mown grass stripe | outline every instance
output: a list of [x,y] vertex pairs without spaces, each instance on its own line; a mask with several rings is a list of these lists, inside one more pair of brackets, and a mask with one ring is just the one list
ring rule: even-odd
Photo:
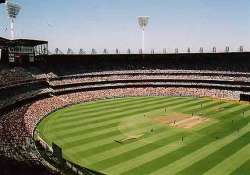
[[64,130],[56,132],[50,133],[50,139],[56,139],[57,137],[61,137],[65,136],[66,137],[74,133],[78,134],[79,132],[82,133],[90,133],[94,132],[98,130],[103,130],[108,128],[117,127],[120,121],[120,119],[116,119],[116,120],[109,121],[101,123],[95,125],[91,125],[78,127],[73,128],[69,130]]
[[[128,105],[145,101],[149,100],[153,100],[155,98],[149,97],[145,98],[131,99],[126,100],[122,101],[116,102],[111,101],[103,106],[95,107],[92,109],[84,109],[78,108],[73,111],[70,113],[62,113],[60,117],[58,118],[58,122],[66,121],[71,119],[75,119],[78,114],[80,114],[84,113],[86,115],[93,113],[96,113],[97,111],[108,110],[121,107]],[[165,97],[160,97],[163,98]],[[170,98],[169,100],[171,100]]]
[[[188,104],[180,104],[176,106],[171,107],[174,108],[175,108],[179,106],[179,107],[182,106],[188,106]],[[79,152],[77,152],[77,154],[82,154]],[[193,103],[195,103],[194,101]],[[165,125],[164,127],[166,127]],[[98,144],[97,142],[96,144]],[[173,129],[172,128],[172,130],[173,130]]]
[[[114,120],[101,123],[100,123],[93,125],[82,125],[84,126],[77,128],[79,127],[76,127],[70,130],[70,131],[63,129],[61,130],[63,131],[53,133],[49,132],[49,135],[55,136],[55,137],[66,134],[71,133],[71,131],[74,132],[72,131],[78,130],[78,131],[83,133],[94,132],[96,130],[104,128],[102,129],[104,129],[110,125],[111,125],[111,127],[115,125],[118,125],[120,121],[121,118],[116,118],[118,119],[114,119]],[[169,106],[169,107],[172,106],[172,102],[169,102],[165,104]],[[50,137],[51,139],[54,137]],[[131,117],[133,117],[132,115]]]
[[[132,108],[139,105],[143,103],[147,103],[157,101],[154,99],[146,99],[142,101],[131,102],[116,106],[117,105],[113,105],[112,107],[101,109],[103,110],[98,110],[98,109],[94,112],[89,113],[81,112],[78,114],[74,116],[74,118],[71,117],[66,120],[68,122],[75,121],[73,122],[86,121],[92,120],[95,118],[99,118],[100,116],[104,116],[108,114],[108,112],[111,114],[122,112],[123,111],[128,109],[126,108]],[[60,125],[65,123],[65,121],[61,121],[61,120],[56,123],[56,124],[60,126]],[[169,99],[165,102],[171,102],[175,100],[175,99]],[[160,98],[162,99],[157,99],[160,100],[166,100],[166,98]]]
[[[206,113],[207,116],[210,115],[208,116],[212,115],[210,116],[222,114],[226,112],[228,109],[233,108],[239,106],[236,104],[224,103],[224,104],[216,106],[216,108],[207,112]],[[222,108],[221,109],[221,110],[218,109]]]
[[[136,108],[142,108],[144,105],[145,107],[159,103],[166,103],[171,102],[173,101],[166,98],[161,98],[160,100],[152,99],[138,103],[131,105],[129,105],[121,109],[116,110],[112,112],[108,111],[105,110],[105,112],[101,111],[101,113],[94,114],[88,115],[84,115],[84,118],[80,121],[73,120],[69,122],[60,124],[57,124],[56,127],[51,127],[51,130],[49,131],[57,131],[59,128],[59,130],[62,128],[66,129],[67,126],[71,127],[73,124],[77,124],[73,126],[77,126],[80,124],[84,124],[84,125],[96,123],[101,120],[101,121],[105,121],[107,119],[111,118],[113,115],[114,114],[126,113],[126,111],[133,110]],[[180,101],[183,99],[177,99],[174,101]]]
[[[179,132],[175,131],[177,132],[171,131],[170,133],[170,129],[166,129],[166,128],[162,126],[160,127],[155,129],[154,133],[147,133],[142,137],[144,138],[139,139],[138,142],[133,142],[126,144],[126,149],[124,149],[124,145],[120,144],[118,144],[112,140],[109,142],[105,143],[101,145],[93,145],[93,144],[86,147],[80,151],[79,152],[75,152],[72,156],[80,158],[80,161],[82,157],[82,159],[89,158],[97,160],[102,160],[109,157],[113,157],[115,155],[120,153],[120,151],[122,152],[127,151],[130,149],[136,149],[136,148],[154,141],[157,141],[158,139],[171,136]],[[158,134],[156,138],[155,135],[155,134]],[[98,159],[95,159],[95,157],[98,157]]]
[[[176,106],[173,106],[173,108],[176,108],[177,106],[181,107],[179,106],[189,106],[189,104],[180,104]],[[82,153],[83,152],[78,152],[75,154],[81,155]],[[98,144],[97,142],[96,144]],[[82,149],[82,148],[81,147],[81,149]]]
[[229,175],[248,175],[250,172],[250,158],[248,158],[248,161],[247,161],[242,165],[239,167]]
[[[199,104],[201,103],[199,103],[195,105],[191,108],[185,108],[175,109],[177,110],[181,113],[187,114],[189,115],[200,116],[200,117],[205,116],[203,112],[202,112],[200,107],[196,107],[201,105]],[[203,108],[201,109],[205,110],[209,109],[213,106],[218,104],[217,102],[209,101],[204,101],[203,104]],[[202,113],[202,116],[199,115]]]
[[182,171],[185,172],[185,168],[187,168],[191,166],[197,162],[216,152],[220,149],[221,149],[226,146],[225,145],[229,144],[238,139],[238,137],[242,136],[250,131],[248,126],[245,126],[239,134],[237,134],[233,133],[221,139],[217,140],[216,140],[205,146],[191,153],[184,157],[183,157],[176,161],[171,163],[171,164],[153,172],[152,174],[158,175],[163,174],[165,173],[163,172],[167,172],[170,174],[177,174],[177,173]]
[[211,154],[205,158],[197,162],[191,166],[178,173],[178,175],[191,174],[195,173],[198,174],[202,174],[204,173],[218,164],[224,160],[229,156],[235,153],[250,143],[249,136],[250,138],[250,132],[249,132],[247,133],[246,133],[242,136],[238,138],[229,144],[225,145],[224,147],[217,151]]
[[[152,173],[156,170],[168,165],[172,162],[179,160],[180,158],[185,156],[201,148],[214,141],[216,139],[213,137],[208,136],[210,135],[212,133],[206,133],[209,135],[203,135],[205,136],[201,138],[194,142],[189,144],[188,146],[184,146],[184,147],[156,159],[146,163],[139,167],[132,169],[131,170],[124,173],[125,174],[137,174],[142,172],[146,174],[148,174]],[[227,130],[221,134],[219,138],[223,138],[232,133],[236,131],[234,130]],[[244,124],[241,128],[245,126]],[[213,131],[213,133],[215,132],[216,134],[216,131]]]
[[[153,105],[151,105],[147,108],[140,109],[136,109],[135,111],[124,114],[119,115],[120,117],[129,116],[135,115],[137,114],[144,113],[149,111],[161,109],[161,108],[166,105],[161,103],[163,102],[158,102],[160,103],[156,103]],[[64,143],[63,146],[66,149],[70,147],[76,146],[80,144],[85,143],[85,139],[79,139],[81,140],[76,140],[72,142],[68,143]],[[188,102],[190,103],[185,103],[186,106],[189,106],[192,101]],[[115,131],[114,133],[111,133],[115,135]],[[117,132],[116,134],[118,134]],[[104,136],[103,138],[105,138]]]
[[[146,106],[146,111],[144,106],[139,107],[135,105],[133,110],[127,109],[126,101],[131,101],[126,98],[120,101],[116,101],[112,99],[108,102],[99,105],[99,109],[92,104],[89,108],[81,109],[77,107],[67,114],[73,114],[72,119],[66,117],[60,119],[60,115],[64,113],[64,109],[56,112],[52,114],[37,127],[42,138],[46,136],[48,142],[54,141],[61,146],[64,143],[81,140],[77,144],[66,149],[63,148],[64,157],[85,167],[96,169],[108,174],[162,174],[173,174],[180,173],[186,169],[190,168],[199,162],[205,161],[208,157],[214,154],[212,160],[217,159],[215,153],[229,145],[228,142],[220,143],[228,137],[233,136],[238,139],[242,136],[244,129],[249,123],[248,113],[250,112],[250,108],[248,104],[240,104],[228,102],[201,99],[189,97],[175,97],[170,106],[161,106],[164,102],[160,103],[160,97],[155,97],[157,104]],[[172,112],[188,114],[194,113],[202,113],[204,117],[212,118],[210,121],[189,130],[183,129],[165,127],[161,124],[152,123],[155,135],[149,132],[151,127],[145,123],[145,127],[141,124],[143,132],[148,131],[144,136],[136,141],[120,145],[113,140],[124,137],[122,132],[119,132],[117,127],[120,122],[129,120],[133,118],[142,117],[145,113],[148,117],[163,116]],[[210,167],[204,173],[210,174],[223,173],[245,173],[247,163],[250,159],[242,159],[230,169],[225,168],[221,169],[231,162],[242,156],[248,149],[249,143],[239,148],[234,146],[234,152],[230,153],[229,148],[218,163]],[[189,139],[190,143],[180,144],[175,148],[167,149],[167,145],[179,142],[180,138],[172,141],[167,141],[158,148],[150,150],[146,150],[137,156],[130,158],[131,153],[135,150],[156,142],[164,138],[173,138],[183,133],[186,134],[184,143]],[[124,111],[112,113],[113,107],[124,104]],[[106,165],[93,167],[99,162],[113,160],[107,167]],[[60,127],[60,123],[55,123],[61,120],[62,127],[57,131],[50,132],[50,128]],[[91,116],[98,113],[109,112],[106,116],[99,116],[93,117]],[[140,131],[140,127],[135,127],[132,131]],[[136,98],[127,104],[129,105],[139,98]],[[87,143],[81,144],[80,142],[85,140],[87,138]],[[87,115],[76,114],[81,111]],[[202,102],[202,110],[199,108]],[[83,108],[87,104],[81,104]],[[241,113],[245,112],[245,118]],[[163,113],[166,107],[167,112]],[[216,110],[221,107],[223,110]],[[127,132],[124,128],[121,131]],[[74,127],[76,123],[80,125]],[[202,166],[207,165],[202,162]],[[166,99],[171,99],[168,97],[164,97]],[[114,159],[118,157],[119,161]],[[194,168],[194,174],[197,174]],[[123,153],[124,156],[119,158]]]
[[96,101],[83,102],[79,104],[74,105],[63,109],[62,111],[65,113],[68,113],[73,112],[77,109],[85,109],[87,110],[100,107],[107,105],[109,105],[111,103],[121,102],[134,99],[136,100],[142,98],[149,98],[144,96],[140,97],[134,97],[118,98],[112,98],[96,100]]
[[166,106],[166,105],[171,106],[173,106],[178,104],[181,102],[188,102],[193,100],[188,99],[184,101],[180,99],[180,100],[173,102],[175,103],[168,104],[167,105],[168,101],[167,99],[163,99],[158,101],[153,101],[146,103],[141,103],[135,106],[129,107],[118,112],[114,113],[118,115],[112,115],[112,113],[106,112],[105,115],[101,115],[95,116],[98,118],[92,118],[87,121],[86,120],[84,121],[75,123],[74,121],[68,123],[63,126],[50,128],[50,130],[46,132],[56,132],[61,130],[65,130],[83,126],[85,125],[88,126],[88,125],[102,123],[106,121],[110,121],[119,118],[126,118],[126,117],[142,113],[145,113],[155,109],[156,110],[157,108],[157,110]]
[[[180,138],[178,138],[172,142],[166,142],[164,146],[144,153],[144,154],[137,156],[134,158],[118,164],[115,164],[107,169],[101,170],[104,172],[108,174],[113,172],[116,174],[122,174],[122,173],[130,170],[131,169],[144,164],[145,163],[149,161],[157,158],[163,155],[171,152],[176,150],[199,138],[201,136],[197,135],[190,135],[192,136],[188,136],[186,140],[185,138],[185,142],[182,142]],[[121,169],[120,167],[122,166],[123,168]]]
[[[190,114],[194,113],[194,115],[198,115],[197,113],[203,112],[202,111],[210,108],[219,104],[221,103],[205,99],[208,101],[203,101],[194,106],[193,107],[193,108],[188,110],[186,109],[180,109],[180,112],[188,114]],[[202,103],[202,107],[201,109],[201,105]]]
[[[85,146],[81,148],[81,154],[76,150],[63,150],[64,157],[70,157],[74,159],[78,164],[83,166],[85,167],[89,165],[90,164],[88,160],[86,164],[86,158],[94,155],[105,152],[105,150],[109,150],[112,146],[112,148],[120,149],[118,148],[124,149],[124,145],[120,144],[119,144],[112,139],[115,139],[115,138],[111,138],[111,139],[106,139],[100,142],[101,144],[93,142],[85,145]],[[160,134],[162,138],[163,137],[167,137],[169,134],[169,130],[162,126],[157,126],[155,129],[154,133],[156,134]],[[147,141],[152,139],[154,136],[153,134],[148,132],[141,138],[140,139],[141,142]],[[131,142],[126,144],[126,146],[131,144],[132,148],[138,144],[139,143],[133,142]],[[120,135],[118,138],[117,136],[116,139],[120,139],[121,139]]]
[[[185,108],[176,106],[176,107],[171,110],[172,111],[182,111],[182,110],[186,111],[190,110],[188,111],[195,109],[196,107],[196,106],[200,105],[200,101],[193,101],[196,103],[191,104],[187,105],[189,104],[185,105]],[[205,104],[214,103],[209,100],[205,99],[204,99],[203,98],[202,103]]]
[[[66,138],[72,136],[80,135],[81,133],[81,136],[84,132],[84,134],[91,133],[98,131],[106,130],[107,129],[117,127],[117,126],[119,122],[111,122],[113,123],[104,124],[106,125],[96,126],[96,128],[94,124],[94,127],[86,128],[85,127],[77,128],[73,130],[73,129],[67,132],[62,132],[64,133],[59,132],[51,134],[50,135],[50,139],[54,140],[55,139],[62,137]],[[91,126],[93,126],[92,124]]]
[[[74,117],[76,117],[80,115],[78,114],[79,115],[70,114],[70,116],[67,116],[63,116],[65,112],[62,110],[64,109],[54,112],[56,113],[49,114],[51,115],[47,117],[50,117],[50,121],[49,119],[46,125],[49,126],[49,125],[53,126],[57,124],[58,125],[57,123],[62,123],[62,125],[71,121],[74,121],[73,118],[69,117],[71,116]],[[132,100],[132,103],[136,103],[137,101],[138,100],[146,100],[147,98],[145,97],[143,98],[139,98],[139,99]],[[61,121],[59,120],[64,120],[64,119],[69,121]],[[98,111],[98,108],[95,108],[96,111]],[[112,99],[115,101],[116,101],[116,99]],[[112,106],[113,106],[116,104],[114,103]],[[87,116],[85,112],[84,114],[86,116]],[[77,111],[77,109],[73,110],[76,111]],[[47,127],[50,128],[52,127]],[[150,98],[149,96],[148,98]],[[110,101],[109,103],[111,103]],[[82,114],[81,112],[80,114]]]
[[[78,152],[78,149],[82,149],[83,147],[81,146],[88,147],[89,149],[90,145],[95,145],[99,142],[101,143],[105,143],[105,141],[114,142],[114,140],[118,140],[125,137],[124,136],[123,133],[122,133],[118,130],[114,130],[116,131],[113,131],[95,136],[88,137],[84,139],[76,140],[69,142],[68,141],[65,143],[61,140],[60,139],[60,144],[62,144],[64,150],[70,152],[70,150],[73,150],[73,152]],[[151,131],[149,130],[153,127],[149,125],[149,126],[141,128],[138,128],[133,131],[138,132],[145,132],[145,130]],[[98,144],[99,146],[101,145],[99,144]]]
[[[82,139],[81,137],[77,140],[71,141],[67,141],[66,143],[61,140],[60,143],[63,144],[63,148],[65,149],[77,146],[78,145],[82,145],[80,144],[86,143],[86,139]],[[145,108],[142,110],[143,109],[136,110],[134,110],[138,112],[132,112],[131,115],[126,115],[129,116],[136,115],[136,114],[145,112],[150,111],[154,109],[154,110],[161,108],[162,108],[162,106],[160,107],[156,105],[157,106],[152,106],[152,105],[148,108],[150,109]],[[105,137],[115,136],[120,134],[120,131],[116,131],[112,132],[108,134],[103,134],[98,136],[99,140],[102,139],[108,139]],[[98,140],[97,138],[93,137],[92,139],[91,137],[91,141]],[[90,142],[90,140],[87,141]],[[122,114],[121,117],[123,116]]]
[[[130,160],[133,162],[131,164],[130,161],[124,162],[121,162],[123,163],[117,165],[116,163],[115,167],[113,166],[107,169],[108,172],[109,170],[110,168],[110,171],[115,169],[116,166],[117,170],[118,171],[115,171],[115,172],[120,174],[122,170],[123,171],[124,171],[128,169],[128,167],[134,166],[140,163],[141,165],[141,163],[149,160],[153,157],[155,156],[151,155],[149,157],[145,157],[145,156],[146,155],[140,156],[135,159],[139,162],[136,163],[132,161],[134,161],[134,159]],[[121,169],[119,167],[122,165],[124,165],[125,168]],[[161,150],[161,153],[164,153],[164,150]],[[119,172],[118,169],[119,169],[121,170]],[[96,159],[98,159],[99,160],[97,156]],[[198,137],[197,135],[196,138]],[[155,154],[157,154],[156,152]],[[125,163],[125,166],[124,164]]]
[[[83,140],[85,140],[85,142],[81,144],[87,143],[91,143],[89,142],[94,141],[101,139],[101,138],[105,138],[105,136],[109,137],[110,136],[114,136],[124,134],[121,131],[116,128],[110,128],[108,129],[103,131],[99,131],[97,130],[96,132],[88,134],[80,135],[68,138],[66,138],[67,142],[62,142],[65,140],[63,139],[55,139],[57,140],[61,140],[61,143],[63,143],[65,148],[69,147],[68,143],[70,144],[74,142],[78,142],[80,138],[81,142]],[[142,130],[142,131],[147,129],[149,130],[153,126],[147,123],[143,123],[145,124],[138,125],[135,131]],[[128,128],[127,130],[129,130]],[[124,131],[126,131],[125,129]]]
[[[77,126],[72,127],[62,128],[62,131],[61,132],[57,132],[61,135],[73,132],[76,130],[80,130],[83,129],[84,134],[85,133],[87,132],[84,132],[85,129],[93,128],[97,128],[96,131],[98,128],[98,126],[100,126],[110,123],[117,123],[117,124],[119,123],[121,119],[126,117],[126,114],[122,113],[119,113],[122,115],[118,115],[117,114],[116,119],[110,120],[105,121],[101,123],[96,123],[91,125],[81,124],[80,127],[75,127]],[[51,133],[50,131],[50,135],[54,136],[53,135],[55,134],[53,134],[54,132]],[[91,130],[91,132],[93,132],[96,130]],[[132,115],[131,117],[133,117]]]
[[[227,158],[222,162],[217,165],[208,171],[203,174],[205,175],[217,175],[226,174],[230,174],[235,170],[246,162],[250,157],[250,144],[247,145],[232,155]],[[250,172],[250,166],[249,168],[249,174]]]
[[[212,119],[217,119],[213,122],[209,123],[204,125],[200,127],[199,127],[192,129],[202,134],[205,134],[210,131],[208,130],[215,131],[215,130],[218,132],[216,133],[212,133],[215,134],[218,136],[219,136],[219,133],[223,132],[224,129],[229,129],[227,130],[233,129],[237,129],[237,123],[241,118],[242,120],[241,112],[246,110],[247,108],[249,111],[249,106],[243,107],[243,109],[238,109],[238,106],[233,106],[235,107],[230,106],[230,108],[235,108],[233,109],[236,111],[234,111],[231,109],[226,114],[224,110],[223,113],[218,112],[218,113],[212,115],[210,114],[205,114],[210,117],[210,115]],[[221,125],[224,125],[224,122],[227,122],[229,127],[227,128],[225,128]],[[216,120],[221,119],[219,118],[224,118],[227,117],[227,119],[224,119],[223,122],[217,121]],[[233,119],[234,121],[233,125],[230,125],[230,124]],[[215,129],[216,127],[217,129]],[[237,109],[239,110],[236,110]]]
[[[215,111],[216,109],[215,108],[211,107],[213,108],[206,109],[203,113],[203,116],[208,118],[210,119],[209,121],[205,123],[195,127],[196,128],[191,129],[194,131],[198,131],[210,126],[214,125],[214,124],[219,122],[220,121],[209,117],[210,115],[214,115],[216,111]],[[217,109],[220,108],[229,106],[231,104],[226,103],[224,104],[218,105],[218,108]]]
[[[129,105],[134,105],[139,104],[143,102],[155,101],[155,99],[153,98],[142,98],[144,99],[139,98],[141,99],[137,99],[130,101],[126,102],[117,104],[116,103],[112,103],[108,106],[103,107],[99,108],[95,108],[94,110],[88,111],[75,109],[75,110],[73,114],[69,114],[65,115],[64,114],[63,112],[57,119],[57,124],[63,123],[67,121],[77,120],[78,117],[84,115],[84,119],[92,118],[91,117],[92,115],[96,115],[101,112],[111,110],[109,109],[113,110],[117,108],[127,107]],[[169,99],[169,101],[173,100],[175,99]],[[164,99],[164,97],[160,98],[163,99]]]
[[[68,134],[66,137],[66,135],[58,136],[54,139],[58,140],[63,139],[63,140],[67,140],[67,142],[76,141],[74,140],[80,139],[78,138],[85,139],[91,137],[93,137],[104,134],[111,132],[116,132],[114,131],[121,133],[119,132],[122,132],[117,129],[117,125],[115,126],[110,128],[106,128],[102,130],[98,130],[98,129],[93,132],[89,133],[84,133],[80,132]],[[140,123],[135,127],[140,128],[144,128],[144,127],[146,128],[150,126],[151,128],[152,126],[152,124],[147,121],[145,121]],[[129,131],[130,128],[126,128],[122,131],[124,132]]]
[[[139,149],[135,149],[136,150],[133,150],[129,152],[124,153],[124,155],[122,154],[115,157],[109,158],[111,159],[106,159],[97,163],[94,165],[92,166],[111,166],[109,165],[114,164],[114,161],[119,161],[121,157],[131,158],[134,153],[135,152],[133,151],[138,152],[138,150]],[[160,142],[163,140],[160,140],[159,143],[157,142],[154,143],[158,146],[163,146],[159,144],[161,143]],[[142,148],[138,148],[142,150],[144,150],[143,146]],[[182,136],[178,136],[180,140],[181,137]],[[191,106],[189,105],[191,104],[187,105],[185,106]],[[187,135],[183,133],[182,135]],[[136,154],[138,157],[138,153]],[[148,151],[147,149],[146,151]]]
[[214,117],[214,118],[222,120],[227,119],[227,115],[224,114],[230,113],[231,117],[233,115],[241,115],[242,112],[250,109],[249,105],[243,105],[235,104],[234,106],[234,103],[231,107],[224,110],[219,113],[217,113],[214,115],[210,115],[210,117]]
[[178,138],[180,141],[182,136],[186,136],[189,134],[185,133],[179,133],[169,138],[163,138],[153,143],[150,143],[146,145],[128,152],[123,153],[113,157],[99,161],[89,166],[98,169],[106,169],[115,165],[116,164],[121,163],[128,160],[132,159],[138,156],[142,155],[146,153],[162,147],[167,143],[176,141]]
[[223,122],[221,121],[211,126],[203,128],[196,131],[198,132],[205,135],[210,135],[212,138],[215,134],[217,137],[221,137],[219,136],[224,134],[222,133],[232,130],[236,130],[242,126],[248,123],[248,119],[244,118],[246,117],[239,116],[238,118],[237,114],[242,110],[237,110],[237,111],[225,114],[223,116],[221,115],[218,117],[223,118],[227,117],[227,119],[224,119]]

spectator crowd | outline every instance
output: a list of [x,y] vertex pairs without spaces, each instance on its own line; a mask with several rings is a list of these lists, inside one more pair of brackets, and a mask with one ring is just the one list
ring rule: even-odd
[[184,80],[218,80],[235,81],[239,81],[250,82],[250,77],[249,79],[250,74],[239,73],[219,72],[210,72],[204,71],[200,72],[194,71],[163,71],[157,70],[159,71],[153,70],[155,71],[134,71],[136,72],[126,71],[98,72],[90,74],[83,74],[75,76],[70,76],[55,78],[51,80],[50,79],[50,84],[54,86],[59,85],[64,85],[77,83],[90,82],[106,81],[117,80],[127,80],[136,79],[140,80],[145,79],[174,79],[179,80],[177,79]]

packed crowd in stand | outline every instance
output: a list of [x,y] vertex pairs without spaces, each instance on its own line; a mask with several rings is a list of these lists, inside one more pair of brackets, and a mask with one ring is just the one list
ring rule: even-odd
[[[54,86],[59,85],[72,84],[76,83],[91,82],[105,81],[114,80],[122,80],[141,79],[172,79],[189,80],[187,79],[194,80],[220,80],[239,81],[243,81],[247,82],[250,81],[249,77],[244,75],[238,76],[228,75],[230,76],[224,75],[201,75],[203,74],[197,75],[174,75],[166,73],[164,74],[154,75],[146,75],[142,72],[141,71],[141,75],[136,75],[130,74],[132,75],[127,75],[126,76],[125,71],[123,75],[112,75],[112,74],[107,76],[96,76],[92,77],[88,76],[80,77],[82,76],[76,77],[71,77],[56,79],[50,81],[50,84]],[[117,72],[113,72],[113,74],[114,74]]]
[[50,93],[52,90],[51,88],[47,87],[41,83],[42,84],[37,83],[33,83],[31,84],[25,84],[23,85],[10,87],[0,88],[0,95],[1,93],[0,100],[0,109],[6,107],[16,104],[17,102],[21,102],[27,99],[28,99],[41,95]]
[[50,78],[55,77],[57,76],[50,72],[43,73],[39,68],[35,67],[24,67],[16,66],[10,67],[6,65],[1,65],[0,68],[0,87],[15,85],[17,84],[31,82],[37,80]]
[[[46,78],[49,84],[53,88],[53,86],[68,85],[80,83],[103,82],[117,80],[144,80],[151,79],[160,80],[156,84],[162,83],[161,80],[166,80],[170,79],[175,80],[222,80],[231,81],[250,82],[249,73],[236,72],[214,71],[216,72],[210,71],[185,70],[179,71],[181,70],[146,70],[124,71],[115,71],[97,72],[81,74],[61,77],[57,77],[51,73],[47,74],[43,73],[40,77],[37,70],[36,68],[37,75],[32,77],[39,77]],[[0,88],[1,93],[0,100],[0,108],[5,107],[10,105],[15,104],[15,102],[21,101],[41,94],[47,94],[53,92],[53,89],[52,89],[43,85],[38,83],[18,85],[12,85],[6,88]],[[79,84],[78,87],[73,87],[66,89],[61,89],[62,92],[66,90],[83,89]],[[194,85],[201,85],[194,82],[187,84]],[[108,86],[112,87],[113,86],[108,84],[104,85],[97,85],[99,86]],[[146,81],[145,83],[141,82],[140,85],[147,85]],[[89,86],[84,85],[85,89]],[[97,87],[96,85],[88,87]],[[121,82],[119,85],[122,86]],[[171,84],[175,84],[174,82]]]
[[[77,67],[74,69],[77,73],[72,72],[72,74],[58,74],[57,69],[47,70],[44,73],[41,68],[33,67],[26,68],[20,67],[16,67],[10,68],[5,66],[0,68],[0,87],[9,86],[13,84],[23,83],[33,81],[31,80],[52,79],[50,83],[55,85],[59,84],[74,83],[86,81],[96,81],[116,79],[122,79],[137,78],[141,79],[146,78],[165,78],[188,79],[191,77],[193,79],[218,79],[222,80],[243,81],[249,81],[250,73],[243,72],[227,71],[196,70],[170,69],[166,70],[156,69],[145,69],[147,70],[140,69],[130,70],[126,70],[126,66],[123,71],[117,71],[116,69],[112,71],[106,71],[100,70],[98,73],[98,69],[94,69],[93,72],[87,73],[81,73],[82,70],[86,70],[88,72],[86,69],[81,69],[81,67]],[[69,70],[66,67],[65,70]],[[150,75],[151,72],[154,75]]]
[[0,72],[0,86],[1,86],[14,83],[21,81],[23,81],[28,80],[33,78],[32,74],[25,69],[26,68],[18,67],[13,67],[3,66],[5,67],[1,67]]

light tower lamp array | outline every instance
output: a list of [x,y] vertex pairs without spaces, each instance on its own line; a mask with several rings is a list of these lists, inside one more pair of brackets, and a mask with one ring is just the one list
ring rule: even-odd
[[142,31],[142,48],[141,52],[144,53],[145,53],[145,29],[148,24],[149,20],[150,17],[148,16],[139,16],[138,19],[139,26],[141,27]]
[[15,20],[21,9],[21,6],[15,3],[14,3],[7,1],[4,3],[6,4],[6,8],[8,16],[10,20],[10,26],[11,38],[12,40],[15,39],[15,35],[14,24]]

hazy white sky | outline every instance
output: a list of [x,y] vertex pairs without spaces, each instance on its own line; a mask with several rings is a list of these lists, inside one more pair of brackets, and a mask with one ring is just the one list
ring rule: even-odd
[[[250,50],[250,0],[149,0],[41,0],[14,0],[24,7],[23,8],[16,22],[16,35],[20,38],[31,38],[48,40],[51,51],[57,47],[65,50],[70,47],[77,52],[80,48],[87,50],[94,48],[101,50],[104,48],[125,50],[128,48],[136,49],[141,47],[141,33],[138,26],[137,17],[143,15],[152,17],[146,30],[146,48],[160,50],[165,47],[171,52],[177,47],[186,51],[189,46],[194,51],[198,50],[200,46],[210,50],[214,46],[224,50],[225,46],[227,45],[236,50],[240,45],[244,45],[247,50]],[[9,26],[4,5],[0,5],[0,36],[5,37],[9,37],[10,32],[6,30]]]

